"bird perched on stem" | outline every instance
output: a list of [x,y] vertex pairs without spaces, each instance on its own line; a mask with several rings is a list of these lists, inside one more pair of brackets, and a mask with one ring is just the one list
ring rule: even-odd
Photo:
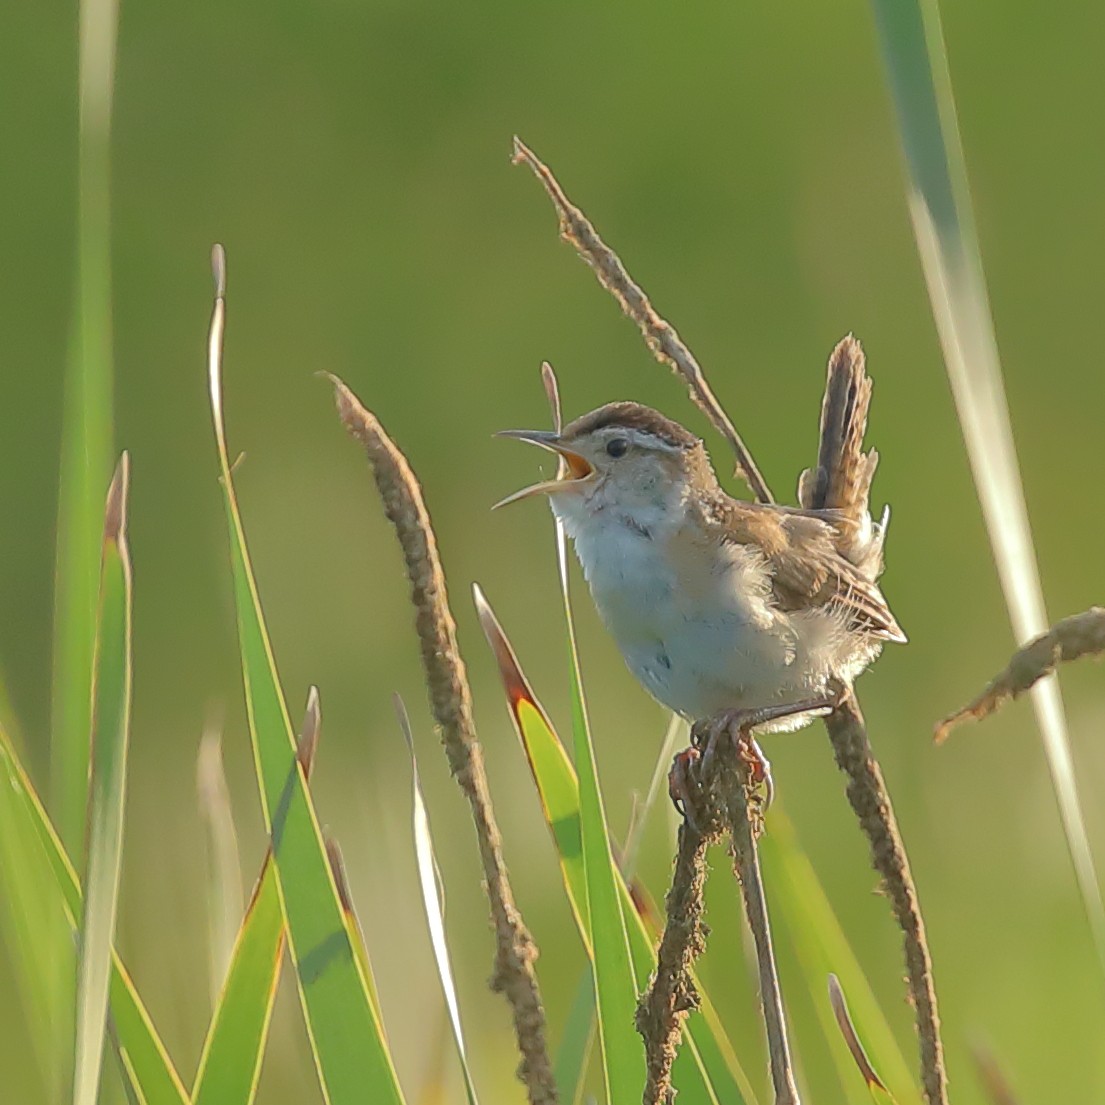
[[871,391],[860,344],[850,335],[837,346],[829,362],[817,466],[801,474],[797,508],[736,500],[722,490],[701,439],[653,409],[629,401],[607,404],[569,423],[561,432],[510,430],[501,434],[551,450],[561,458],[558,476],[516,492],[499,505],[544,493],[571,539],[598,611],[638,681],[661,703],[690,721],[741,715],[761,731],[794,730],[831,706],[878,655],[884,643],[907,640],[877,585],[888,514],[877,524],[870,518],[868,498],[878,454],[861,451]]

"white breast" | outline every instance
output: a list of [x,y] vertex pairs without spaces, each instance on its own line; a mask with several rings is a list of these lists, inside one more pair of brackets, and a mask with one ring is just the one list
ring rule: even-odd
[[701,562],[673,557],[668,544],[674,533],[655,517],[651,526],[628,522],[610,510],[583,517],[563,517],[600,615],[615,638],[632,672],[654,697],[683,716],[694,719],[710,716],[724,709],[768,704],[786,696],[806,697],[814,674],[804,659],[802,641],[787,617],[772,608],[768,600],[768,581],[761,557],[753,550],[737,545],[703,550]]

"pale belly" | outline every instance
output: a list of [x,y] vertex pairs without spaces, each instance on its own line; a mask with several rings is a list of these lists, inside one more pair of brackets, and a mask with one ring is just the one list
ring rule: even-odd
[[[710,717],[723,710],[759,707],[824,695],[832,672],[831,650],[821,645],[839,635],[827,619],[791,619],[768,603],[765,569],[756,555],[735,545],[722,560],[712,554],[708,568],[658,547],[656,542],[628,531],[615,537],[607,528],[599,550],[577,537],[577,551],[599,612],[636,678],[661,703],[690,720]],[[793,728],[809,719],[795,719],[772,728]]]

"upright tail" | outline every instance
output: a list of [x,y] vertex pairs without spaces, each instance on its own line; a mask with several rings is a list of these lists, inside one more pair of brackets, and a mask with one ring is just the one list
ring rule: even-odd
[[863,453],[863,440],[866,428],[872,385],[865,368],[865,358],[861,344],[851,333],[835,346],[828,363],[826,387],[821,412],[819,452],[816,467],[804,471],[799,479],[798,496],[800,505],[805,509],[835,511],[847,536],[841,552],[873,581],[882,568],[882,546],[888,514],[878,526],[872,523],[869,510],[870,489],[879,458],[875,449]]

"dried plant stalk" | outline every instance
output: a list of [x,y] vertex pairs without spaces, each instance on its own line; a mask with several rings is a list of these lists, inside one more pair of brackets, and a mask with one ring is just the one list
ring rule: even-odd
[[484,768],[482,750],[475,732],[470,693],[464,665],[457,647],[455,623],[448,605],[445,581],[430,520],[417,479],[405,458],[378,421],[338,378],[332,377],[339,414],[348,432],[364,446],[371,464],[387,516],[396,530],[406,563],[426,679],[433,711],[452,772],[470,803],[498,947],[491,987],[503,993],[511,1007],[516,1037],[522,1060],[519,1072],[532,1105],[556,1105],[557,1094],[545,1038],[545,1015],[533,966],[538,952],[513,899]]
[[970,703],[944,719],[935,729],[935,741],[940,744],[946,739],[953,727],[966,720],[979,720],[996,711],[1005,703],[1031,688],[1039,680],[1055,671],[1059,663],[1071,661],[1087,655],[1101,655],[1105,650],[1105,607],[1092,607],[1087,611],[1062,619],[1047,632],[1016,652],[1005,669],[994,678],[981,694]]
[[741,888],[747,922],[756,948],[762,1005],[776,1105],[799,1105],[756,842],[762,827],[762,805],[750,776],[750,764],[743,755],[718,755],[687,777],[685,820],[681,827],[675,869],[667,900],[667,919],[658,955],[658,967],[638,1008],[637,1027],[645,1042],[648,1073],[643,1105],[666,1105],[675,1100],[670,1074],[685,1017],[698,1003],[690,971],[705,946],[706,927],[703,922],[706,847],[729,835],[735,871]]
[[514,137],[513,162],[528,164],[544,186],[558,214],[561,236],[574,247],[594,271],[599,281],[616,299],[627,316],[637,323],[649,348],[660,361],[670,366],[687,384],[692,399],[729,443],[736,455],[736,473],[745,480],[759,502],[772,503],[774,499],[751,454],[711,389],[697,361],[672,326],[659,315],[640,286],[634,282],[616,253],[605,244],[583,212],[571,203],[550,170],[519,138]]
[[691,973],[694,962],[705,948],[704,904],[703,897],[707,871],[705,862],[708,840],[686,822],[680,827],[675,870],[666,901],[667,920],[659,948],[657,969],[638,1007],[636,1023],[645,1045],[647,1069],[643,1105],[665,1105],[674,1099],[671,1072],[685,1019],[689,1012],[698,1007],[698,997]]
[[850,695],[825,719],[837,764],[848,778],[847,796],[869,842],[873,866],[882,878],[896,919],[902,931],[909,990],[919,1038],[922,1084],[928,1105],[947,1105],[947,1084],[931,959],[919,900],[884,779],[867,736],[864,720],[854,695]]

